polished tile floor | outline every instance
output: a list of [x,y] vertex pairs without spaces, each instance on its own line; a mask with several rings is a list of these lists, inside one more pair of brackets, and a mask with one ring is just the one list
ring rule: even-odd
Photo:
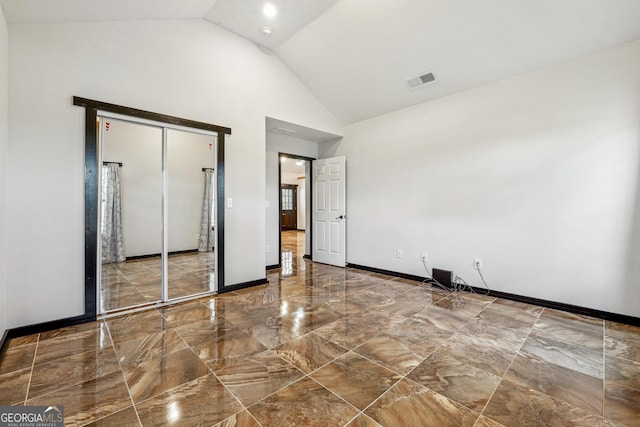
[[[408,426],[640,426],[640,329],[619,324],[475,294],[449,294],[415,282],[357,270],[336,268],[303,261],[298,250],[292,257],[290,276],[284,278],[278,270],[268,273],[269,284],[245,290],[12,340],[0,366],[0,405],[64,405],[67,425],[122,426]],[[297,246],[300,233],[287,235],[285,241]]]
[[[120,263],[103,264],[101,274],[100,313],[161,301],[161,263],[160,256],[142,259],[130,260]],[[189,253],[170,255],[168,259],[168,284],[169,298],[173,299],[206,292],[213,288],[215,265],[214,252],[193,252]]]

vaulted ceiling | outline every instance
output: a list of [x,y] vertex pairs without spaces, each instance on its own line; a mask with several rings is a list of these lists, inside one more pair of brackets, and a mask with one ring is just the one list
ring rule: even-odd
[[[640,39],[640,0],[269,0],[278,11],[271,19],[262,13],[264,0],[0,0],[9,23],[178,19],[205,19],[276,53],[327,108],[342,122],[347,124],[535,70],[557,62],[568,60],[624,43]],[[404,80],[427,72],[434,73],[435,81],[415,89],[409,89]],[[271,28],[271,35],[264,36],[265,27]]]

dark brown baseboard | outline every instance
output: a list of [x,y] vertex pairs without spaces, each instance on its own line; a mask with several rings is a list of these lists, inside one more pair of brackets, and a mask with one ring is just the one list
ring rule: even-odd
[[[491,290],[489,295],[497,297],[539,306],[587,316],[635,326],[640,326],[640,318],[632,316],[610,312],[558,302],[493,290]],[[410,280],[421,281],[429,280],[429,278],[386,270],[370,267],[353,264],[347,264],[347,267],[408,279]],[[477,293],[485,293],[488,289],[473,287],[465,287],[465,292],[471,292],[471,290]]]
[[346,267],[382,274],[385,274],[390,276],[402,278],[410,280],[419,281],[423,281],[427,279],[426,277],[397,272],[371,267],[354,264],[348,263]]
[[91,322],[96,320],[96,315],[90,316],[81,315],[81,316],[70,317],[47,322],[19,327],[10,329],[5,332],[0,343],[0,358],[1,358],[8,345],[10,339],[16,338],[66,327]]
[[2,358],[8,347],[9,339],[8,335],[9,331],[5,330],[0,339],[0,360],[2,360]]
[[252,281],[245,282],[233,285],[221,287],[224,289],[219,289],[218,292],[220,294],[233,291],[244,289],[264,284],[268,284],[269,282],[265,276],[265,278]]
[[[559,302],[541,299],[499,291],[491,290],[490,295],[497,297],[525,303],[587,316],[640,327],[640,318],[632,316],[583,307]],[[95,321],[97,316],[78,316],[10,329],[5,331],[0,340],[0,360],[6,349],[10,339],[88,322]],[[347,267],[416,281],[421,282],[429,279],[425,277],[365,266],[348,263]],[[224,287],[219,293],[224,293],[270,283],[265,278]],[[487,289],[474,287],[468,287],[467,293],[472,290],[478,293],[484,293]]]
[[[156,254],[140,255],[128,257],[126,257],[126,261],[132,261],[159,257],[163,254],[159,253],[158,253]],[[187,250],[173,251],[167,252],[168,256],[195,253],[199,253],[198,249],[189,249]]]

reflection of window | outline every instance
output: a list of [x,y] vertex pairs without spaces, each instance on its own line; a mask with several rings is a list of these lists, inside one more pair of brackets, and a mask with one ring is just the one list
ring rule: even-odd
[[294,209],[293,202],[294,200],[293,189],[289,188],[283,188],[282,191],[282,209],[285,210],[292,210]]
[[282,253],[281,258],[281,277],[288,277],[292,276],[293,272],[293,254],[290,250]]

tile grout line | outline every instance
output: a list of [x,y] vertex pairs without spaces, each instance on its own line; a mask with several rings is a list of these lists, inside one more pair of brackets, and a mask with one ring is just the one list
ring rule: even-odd
[[[351,350],[348,350],[347,352],[324,365],[320,367],[306,375],[334,394],[338,395],[337,394],[323,385],[313,378],[310,377],[311,374],[332,363],[339,358],[350,352],[352,352],[357,355],[363,358],[396,374],[400,377],[382,393],[365,407],[364,409],[360,410],[356,408],[359,412],[352,419],[348,421],[345,425],[352,421],[356,418],[361,414],[366,416],[365,411],[386,394],[394,387],[403,380],[412,381],[405,377],[416,368],[415,367],[410,370],[405,374],[400,373],[392,369],[386,367],[375,361],[371,360],[365,356],[358,353],[353,350],[360,347],[366,343],[365,342]],[[435,350],[428,354],[430,355],[425,356],[420,363],[424,362]],[[329,339],[328,340],[343,348],[346,348]],[[439,348],[438,347],[443,344],[441,344],[435,348]],[[388,335],[388,334],[381,333],[381,334]],[[339,396],[343,400],[347,401]],[[420,385],[421,387],[425,386]]]
[[[252,418],[256,418],[248,410],[246,406],[227,386],[216,374],[210,366],[203,360],[200,357],[195,351],[191,345],[183,338],[179,331],[174,328],[175,331],[188,348],[198,359],[202,363],[203,363],[209,372],[223,387],[240,405],[242,409],[236,413],[219,421],[222,422],[232,416],[237,415],[245,411],[250,414]],[[179,387],[186,383],[184,383],[158,394],[159,395],[163,394],[169,391]],[[199,377],[192,380],[187,382],[190,382],[201,378],[203,377]],[[256,420],[261,427],[263,425]],[[220,317],[225,318],[221,315]],[[152,397],[148,398],[151,399]]]
[[33,377],[34,368],[38,350],[40,343],[40,333],[38,333],[38,337],[36,343],[36,347],[34,351],[34,354],[32,362],[31,367],[29,378],[29,382],[27,386],[24,402],[25,407],[27,403],[30,390],[31,384]]
[[[287,384],[275,391],[263,397],[249,406],[253,406],[274,395],[286,388],[307,378],[313,381],[355,409],[357,413],[354,417],[347,422],[347,424],[358,416],[362,411],[347,401],[336,393],[313,378],[311,375],[340,358],[351,351],[340,345],[332,341],[317,334],[314,334],[314,331],[310,331],[304,335],[313,334],[320,338],[324,339],[348,351],[340,355],[321,366],[307,373],[280,356],[274,349],[270,349],[282,360],[300,371],[303,375],[294,381]],[[248,409],[247,407],[247,411],[250,412]],[[294,341],[292,340],[287,342]],[[282,345],[287,343],[283,343]]]
[[[602,378],[566,367],[566,369],[578,372],[596,379],[601,379],[602,381],[603,392],[602,419],[604,423],[604,397],[605,377],[604,344],[605,340],[604,319],[599,319],[601,323],[600,327],[603,327],[602,333],[603,339],[602,364]],[[534,389],[537,392],[552,399],[558,400],[577,408],[583,410],[591,415],[599,415],[589,412],[591,411],[568,401],[560,397],[553,396],[543,391]],[[558,311],[554,309],[550,309],[545,307],[542,311],[539,317],[540,317],[544,314],[548,316],[554,316],[553,311]],[[539,333],[541,333],[543,337],[547,337],[547,333],[539,329]],[[579,318],[574,319],[568,319],[574,322],[578,322],[583,321]],[[575,343],[569,343],[570,345],[581,346],[581,344]],[[530,385],[519,383],[528,388],[532,388]],[[552,361],[545,361],[550,364],[557,365]],[[595,323],[585,322],[591,325],[595,327]],[[554,310],[548,314],[548,310]],[[557,366],[563,367],[561,364]]]
[[[142,424],[138,411],[137,407],[133,399],[130,388],[125,375],[124,371],[120,362],[120,358],[118,357],[118,353],[115,347],[115,342],[112,335],[111,330],[106,321],[102,320],[105,328],[106,328],[110,338],[113,350],[115,354],[122,377],[124,383],[130,398],[131,404],[137,419],[140,426],[142,426]],[[104,417],[100,418],[101,419],[113,414],[109,414]],[[93,422],[98,421],[97,419]],[[113,413],[120,412],[118,411]]]
[[[419,365],[423,363],[438,349],[444,346],[444,342],[439,345],[426,357],[423,360],[420,364],[410,370],[403,378],[408,381],[433,392],[463,407],[476,414],[478,414],[474,424],[482,417],[483,407],[482,411],[476,411],[459,402],[454,399],[449,397],[434,390],[407,377],[420,366]],[[485,305],[476,315],[472,317],[465,323],[448,337],[445,341],[447,341],[460,333],[463,328],[478,316],[492,304],[496,300],[495,296],[492,301]],[[474,369],[484,372],[486,371],[473,366]],[[496,386],[496,390],[502,380],[501,378]],[[491,398],[492,396],[485,402],[485,407]]]
[[480,412],[480,416],[479,418],[484,416],[484,412],[488,406],[496,392],[504,380],[511,366],[520,352],[520,351],[526,342],[534,328],[536,324],[542,315],[544,311],[544,309],[540,311],[540,312],[530,328],[530,329],[525,338],[520,345],[516,351],[511,361],[503,374],[500,379],[493,392],[485,404],[483,408]]

